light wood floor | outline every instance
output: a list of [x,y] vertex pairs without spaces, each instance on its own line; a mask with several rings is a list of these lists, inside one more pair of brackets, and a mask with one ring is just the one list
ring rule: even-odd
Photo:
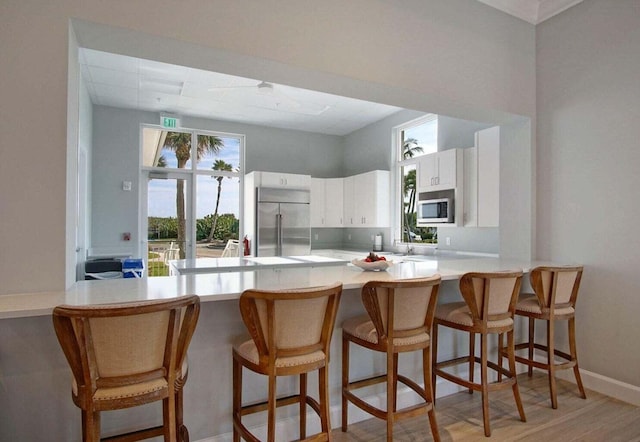
[[[546,375],[540,371],[530,378],[525,374],[519,376],[518,380],[527,422],[520,422],[511,389],[495,392],[489,396],[492,437],[487,439],[483,434],[481,396],[478,391],[471,395],[464,392],[438,399],[436,405],[436,413],[441,441],[537,441],[550,442],[555,441],[568,442],[573,441],[640,442],[640,408],[588,390],[586,400],[579,397],[577,387],[569,382],[558,380],[558,410],[551,409]],[[334,442],[376,442],[386,440],[386,429],[384,421],[373,418],[350,426],[345,434],[338,429],[332,432]],[[394,441],[432,441],[427,416],[396,422],[394,429]]]

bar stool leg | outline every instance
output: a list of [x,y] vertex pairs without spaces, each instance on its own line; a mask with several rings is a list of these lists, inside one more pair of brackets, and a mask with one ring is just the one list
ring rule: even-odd
[[428,411],[428,415],[431,431],[435,442],[439,442],[440,440],[435,413],[434,400],[435,395],[432,380],[432,373],[430,348],[423,349],[423,373],[424,385],[425,399],[432,404],[432,408]]
[[552,408],[557,410],[557,394],[556,390],[555,367],[555,355],[554,336],[555,322],[553,318],[547,321],[547,354],[548,374]]
[[394,415],[396,401],[395,396],[395,389],[396,383],[395,372],[394,370],[396,366],[394,362],[395,356],[392,352],[394,347],[390,343],[387,353],[387,396],[386,413],[387,429],[386,433],[387,437],[387,442],[393,442],[393,437]]
[[343,337],[342,342],[342,392],[341,396],[342,400],[342,417],[341,428],[342,432],[347,432],[348,416],[348,402],[346,397],[344,393],[348,387],[349,379],[349,341]]
[[577,355],[576,339],[575,328],[575,317],[568,319],[570,354],[572,359],[575,363],[573,369],[577,384],[582,398],[586,400],[586,395],[581,378],[579,370]]
[[509,364],[509,370],[514,378],[516,380],[512,386],[514,397],[518,410],[520,417],[522,422],[526,422],[526,418],[521,399],[519,392],[519,389],[516,376],[515,344],[514,332],[513,330],[507,332],[507,353]]
[[[535,327],[535,319],[529,316],[529,320],[528,339],[528,359],[532,362],[534,357]],[[529,364],[528,367],[528,376],[532,378],[533,370],[533,366]]]
[[489,437],[491,434],[489,414],[488,381],[488,373],[487,338],[487,334],[483,333],[481,335],[481,382],[482,404],[483,414],[484,430],[485,436]]
[[432,328],[431,343],[430,342],[431,350],[431,364],[430,368],[431,374],[432,401],[435,407],[436,397],[436,389],[437,385],[436,378],[436,373],[435,373],[437,361],[438,334],[438,324],[434,323]]
[[[469,334],[469,369],[468,367],[469,373],[469,382],[472,383],[474,382],[474,378],[475,356],[475,333],[471,332]],[[469,388],[468,393],[473,395],[473,389]]]
[[268,442],[275,442],[276,438],[275,437],[276,408],[277,407],[276,400],[276,376],[270,373],[268,383],[268,413],[267,434],[267,438]]
[[299,377],[300,390],[299,393],[299,411],[300,439],[306,439],[306,408],[307,386],[307,377],[306,373],[301,373]]
[[331,433],[330,416],[329,396],[328,387],[329,383],[328,376],[328,369],[326,366],[319,369],[319,395],[321,403],[320,404],[320,415],[322,432],[326,433],[329,440],[331,440],[330,431]]
[[[241,408],[242,386],[242,367],[234,357],[233,360],[233,383],[234,387],[233,398],[233,419],[241,420]],[[234,422],[233,431],[233,442],[240,442],[240,434]]]

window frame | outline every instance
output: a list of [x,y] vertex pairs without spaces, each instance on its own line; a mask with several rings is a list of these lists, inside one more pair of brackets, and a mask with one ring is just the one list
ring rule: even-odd
[[[142,244],[141,244],[146,263],[146,250],[148,250],[148,206],[147,182],[150,173],[157,172],[168,174],[171,178],[184,177],[186,181],[187,192],[191,197],[184,203],[188,214],[187,218],[193,221],[186,226],[186,237],[187,241],[185,259],[196,259],[196,250],[195,243],[197,235],[197,198],[198,176],[223,176],[231,178],[235,177],[239,178],[239,210],[238,214],[239,228],[239,239],[244,238],[244,182],[246,138],[244,134],[184,127],[167,128],[157,124],[150,124],[142,123],[139,130],[139,175],[140,191],[138,228]],[[192,140],[197,140],[198,135],[215,136],[222,138],[235,138],[239,140],[239,163],[237,171],[215,171],[211,169],[198,169],[197,162],[192,160],[189,168],[152,167],[143,165],[143,132],[145,128],[173,132],[191,133]],[[197,142],[191,142],[191,159],[197,158]]]
[[401,215],[404,211],[404,196],[402,184],[403,178],[402,169],[407,166],[416,165],[416,175],[419,159],[423,156],[432,152],[406,159],[403,158],[403,138],[402,134],[407,130],[421,125],[436,121],[436,131],[437,125],[438,115],[430,113],[392,128],[392,164],[393,164],[391,177],[393,186],[392,187],[393,191],[391,201],[391,216],[393,240],[393,245],[406,245],[403,233],[404,221]]

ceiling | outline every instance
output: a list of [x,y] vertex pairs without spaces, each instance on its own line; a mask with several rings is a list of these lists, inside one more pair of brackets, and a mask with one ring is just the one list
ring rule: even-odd
[[81,48],[79,57],[82,74],[93,104],[122,108],[171,113],[181,116],[192,116],[334,135],[345,135],[399,111],[401,108],[271,83],[263,83],[261,79],[242,78],[213,72]]
[[582,2],[584,0],[477,0],[483,3],[533,24],[536,25],[556,15],[573,6]]
[[[79,57],[81,69],[92,103],[99,105],[213,119],[342,136],[366,126],[401,110],[397,107],[265,82],[261,79],[245,78],[82,48]],[[477,0],[483,3],[531,23],[537,24],[581,2],[583,0]]]

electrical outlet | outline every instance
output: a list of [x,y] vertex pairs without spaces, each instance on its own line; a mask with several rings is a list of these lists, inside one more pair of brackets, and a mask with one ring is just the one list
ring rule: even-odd
[[450,237],[446,237],[445,240],[446,245],[449,246],[451,245],[451,239]]
[[316,233],[314,236],[314,239],[317,241],[319,237],[320,236]]
[[348,240],[351,240],[351,234],[348,234]]

